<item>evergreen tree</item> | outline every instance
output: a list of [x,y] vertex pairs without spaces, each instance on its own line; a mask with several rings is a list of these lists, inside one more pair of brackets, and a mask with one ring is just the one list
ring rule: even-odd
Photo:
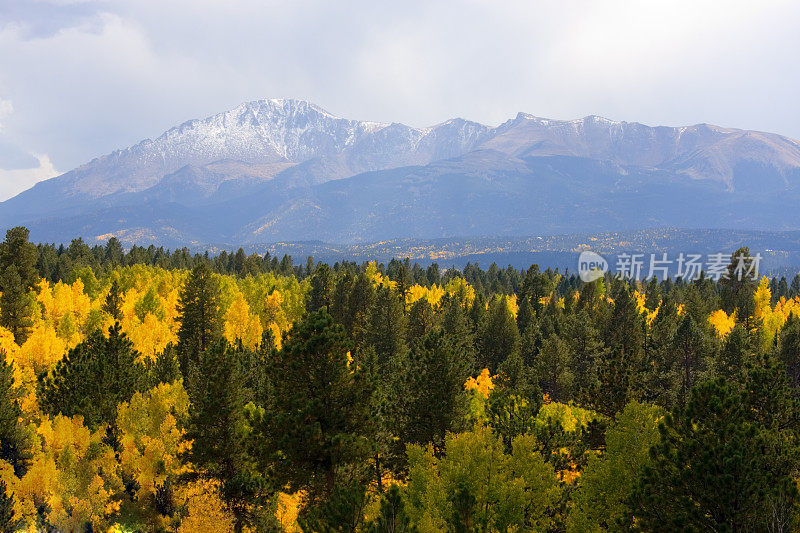
[[182,377],[179,366],[177,355],[177,351],[174,345],[169,343],[162,352],[158,353],[154,359],[146,358],[145,365],[147,370],[149,389],[163,383],[171,383]]
[[107,313],[116,321],[120,321],[122,318],[121,308],[122,302],[122,296],[120,292],[118,281],[114,278],[108,294],[106,297],[102,310]]
[[372,282],[363,271],[356,279],[352,287],[352,291],[347,299],[348,319],[349,328],[347,332],[349,336],[353,339],[355,349],[360,350],[367,342],[368,333],[370,325],[370,317],[376,297],[374,288]]
[[342,328],[325,311],[311,312],[290,330],[283,347],[273,358],[270,372],[274,391],[270,404],[250,413],[252,427],[251,446],[262,471],[271,473],[278,487],[288,487],[289,491],[308,490],[312,501],[318,498],[325,499],[334,492],[341,469],[361,463],[369,451],[366,433],[372,388],[358,364],[352,365],[348,359],[351,345]]
[[779,350],[779,357],[785,366],[787,374],[794,389],[796,395],[800,396],[800,317],[794,314],[790,314],[781,330]]
[[535,369],[542,392],[548,394],[552,400],[565,402],[570,399],[574,380],[573,367],[573,355],[567,343],[556,334],[552,334],[544,341],[536,359]]
[[574,376],[572,388],[573,392],[573,399],[586,405],[595,393],[599,384],[597,378],[597,370],[606,353],[606,348],[599,331],[593,324],[592,318],[586,309],[581,309],[567,317],[565,325],[565,339],[570,346],[572,357],[571,371]]
[[800,274],[796,274],[792,280],[790,287],[790,291],[789,293],[791,297],[797,297],[800,293]]
[[[330,299],[330,304],[327,309],[335,321],[343,325],[348,335],[352,335],[353,327],[353,319],[350,309],[350,297],[354,290],[355,278],[352,272],[347,270],[337,278],[339,280],[331,280],[332,284],[335,281],[334,287]],[[317,311],[324,307],[321,303],[325,297],[321,295],[325,292],[320,288],[315,289],[315,283],[322,284],[322,277],[316,281],[312,278],[312,287],[307,308],[308,311]]]
[[22,413],[18,402],[21,392],[15,383],[12,365],[7,362],[5,353],[0,352],[0,459],[10,464],[18,477],[22,476],[27,469],[29,457],[22,427],[19,420]]
[[686,314],[677,330],[674,343],[674,352],[676,356],[675,370],[677,374],[674,381],[677,385],[677,405],[681,407],[685,406],[692,388],[695,384],[701,371],[704,367],[707,355],[706,348],[706,340],[701,329],[691,316]]
[[385,495],[381,498],[380,505],[380,509],[378,515],[372,523],[367,528],[368,533],[414,533],[418,530],[411,524],[410,520],[405,511],[405,505],[398,485],[392,485]]
[[338,533],[343,532],[355,533],[362,530],[365,508],[368,502],[366,488],[358,483],[353,482],[337,486],[329,497],[315,506],[306,507],[298,519],[302,531],[321,533]]
[[629,524],[645,531],[702,530],[714,531],[789,530],[796,524],[798,492],[792,477],[798,466],[797,439],[798,410],[796,401],[792,398],[783,371],[766,359],[750,370],[742,393],[722,378],[696,386],[685,409],[680,410],[660,428],[661,440],[652,452],[653,464],[646,468],[631,498],[632,511]]
[[27,228],[21,227],[15,227],[7,230],[5,239],[0,245],[0,270],[4,270],[10,266],[14,265],[20,278],[22,286],[28,289],[34,288],[39,280],[39,274],[36,267],[39,253],[38,248],[33,244],[28,242],[29,232]]
[[28,241],[29,233],[28,229],[23,227],[14,227],[7,231],[5,240],[0,245],[0,325],[12,332],[18,344],[22,344],[27,338],[31,325],[31,313],[28,296],[28,291],[36,288],[39,280],[39,274],[36,267],[39,253],[38,248]]
[[121,244],[117,238],[112,236],[107,242],[104,252],[104,259],[106,264],[113,268],[116,268],[124,264],[125,254]]
[[546,273],[540,272],[538,265],[533,264],[528,270],[524,279],[521,291],[522,295],[527,299],[532,307],[536,310],[540,310],[542,306],[541,299],[550,295],[554,288],[552,280]]
[[0,274],[0,317],[0,321],[13,335],[16,343],[22,345],[28,337],[32,323],[30,307],[27,290],[20,277],[16,266],[12,264],[4,269]]
[[468,353],[452,344],[447,336],[441,331],[432,331],[422,339],[413,342],[409,357],[409,361],[403,381],[407,384],[404,401],[405,409],[404,417],[405,427],[402,437],[403,442],[422,444],[432,443],[437,450],[442,448],[446,433],[455,430],[465,411],[464,383],[470,375],[471,363]]
[[327,264],[321,263],[316,266],[313,276],[311,278],[311,290],[309,294],[308,311],[317,311],[323,309],[329,312],[333,296],[336,286],[334,274]]
[[178,342],[177,349],[180,366],[182,373],[186,374],[189,368],[189,362],[198,360],[200,353],[207,349],[222,336],[222,322],[219,304],[220,291],[218,279],[214,275],[206,261],[201,261],[190,273],[188,278],[179,295],[178,308],[180,327],[178,333]]
[[747,247],[741,247],[731,255],[731,259],[727,269],[726,275],[721,278],[720,283],[722,307],[729,315],[738,309],[741,317],[743,309],[748,309],[752,300],[753,293],[757,287],[757,283],[747,271],[753,267],[753,260]]
[[60,413],[66,416],[82,415],[87,426],[94,428],[115,421],[117,405],[130,399],[135,392],[144,390],[148,384],[146,367],[138,361],[140,355],[117,323],[109,329],[108,339],[99,331],[94,332],[85,340],[69,351],[57,364],[41,384],[39,397],[42,410],[53,415]]
[[442,303],[441,318],[441,325],[442,329],[459,352],[464,353],[466,358],[471,361],[472,369],[476,369],[476,360],[475,339],[466,301],[458,295],[452,296],[444,296]]
[[506,360],[511,354],[521,349],[519,332],[515,319],[508,306],[505,296],[497,296],[491,300],[485,316],[480,325],[478,344],[479,348],[480,364],[489,369],[490,373],[495,373],[499,364]]
[[594,402],[600,412],[609,416],[615,415],[631,399],[635,399],[640,378],[639,373],[642,367],[645,325],[630,289],[627,285],[619,282],[613,296],[614,307],[604,333],[609,349],[607,358],[603,361],[598,370],[599,386]]
[[244,378],[241,366],[242,350],[228,346],[224,340],[219,340],[201,353],[197,362],[191,362],[187,383],[187,391],[190,397],[189,424],[185,438],[193,443],[183,458],[199,470],[189,477],[203,476],[218,480],[222,486],[222,495],[234,513],[236,530],[241,531],[244,525],[253,521],[251,505],[258,500],[259,493],[263,486],[260,476],[251,469],[244,441]]
[[677,307],[671,295],[667,295],[652,322],[647,337],[647,347],[645,351],[644,371],[639,380],[642,396],[640,400],[649,402],[670,409],[676,405],[677,399],[677,388],[675,384],[676,366],[674,344],[676,333],[683,319],[677,313]]
[[421,298],[412,305],[408,315],[408,339],[410,343],[415,339],[422,339],[435,327],[435,319],[434,312],[432,307],[426,298]]
[[388,287],[379,287],[376,294],[376,300],[370,315],[369,329],[366,335],[367,344],[374,348],[380,367],[385,369],[400,362],[405,357],[407,350],[406,340],[407,319],[404,313],[404,305],[395,292]]
[[524,297],[519,298],[519,308],[517,318],[517,324],[521,335],[524,335],[530,325],[535,319],[534,311],[528,298],[523,296]]
[[14,505],[13,498],[8,496],[6,492],[7,488],[4,482],[0,479],[0,532],[5,533],[12,533],[18,531],[21,525],[18,521],[14,519]]
[[744,374],[746,363],[753,355],[751,337],[741,324],[736,324],[732,330],[728,333],[715,364],[715,373],[732,382],[740,382]]

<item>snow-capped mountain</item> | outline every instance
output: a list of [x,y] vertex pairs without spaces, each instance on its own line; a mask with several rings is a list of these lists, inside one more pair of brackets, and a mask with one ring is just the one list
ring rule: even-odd
[[[179,244],[190,242],[242,243],[294,239],[357,241],[413,236],[491,235],[634,228],[654,225],[800,229],[800,224],[781,207],[800,191],[800,142],[779,135],[711,126],[654,127],[591,116],[575,120],[550,120],[523,113],[494,128],[459,118],[423,128],[340,118],[307,101],[273,99],[250,102],[223,113],[182,123],[157,137],[98,158],[0,204],[0,220],[4,225],[27,224],[36,240],[68,240],[76,235],[90,239],[115,234],[133,240]],[[741,208],[748,203],[764,211],[757,216]]]
[[136,192],[154,186],[165,176],[187,165],[203,165],[222,160],[230,160],[253,164],[300,163],[316,158],[332,158],[346,153],[350,174],[406,164],[426,163],[435,158],[460,155],[473,146],[489,128],[459,119],[425,129],[413,128],[403,125],[351,120],[337,117],[307,101],[286,99],[271,99],[245,103],[229,111],[201,119],[191,120],[170,129],[154,140],[146,139],[133,146],[98,158],[60,177],[59,181],[69,184],[77,194],[100,197],[119,192]]

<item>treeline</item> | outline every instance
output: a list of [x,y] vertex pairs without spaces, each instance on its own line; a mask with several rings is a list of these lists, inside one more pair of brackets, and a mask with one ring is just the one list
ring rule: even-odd
[[[418,267],[408,262],[291,266],[291,271],[228,271],[229,258],[191,256],[185,270],[99,259],[95,264],[76,262],[56,280],[42,276],[42,248],[29,244],[24,229],[13,229],[0,246],[0,343],[8,361],[0,369],[0,481],[0,520],[6,529],[181,531],[604,531],[639,530],[788,531],[800,528],[800,303],[794,281],[737,279],[735,257],[750,255],[745,248],[733,253],[728,278],[637,282],[607,276],[591,283],[551,270],[467,266],[463,272]],[[165,329],[158,343],[143,335],[159,324]],[[56,294],[86,301],[71,309]]]
[[[242,277],[271,273],[305,279],[313,274],[316,265],[313,257],[307,257],[304,263],[297,265],[291,255],[286,254],[281,257],[255,253],[247,254],[241,247],[235,252],[222,251],[218,253],[193,253],[187,248],[172,250],[152,245],[145,247],[134,245],[126,252],[117,238],[111,236],[104,246],[99,245],[89,246],[81,238],[73,239],[69,246],[50,244],[39,244],[36,266],[40,277],[53,282],[74,280],[76,270],[87,267],[98,273],[105,273],[123,266],[144,265],[167,269],[191,269],[201,262],[209,263],[214,272]],[[460,271],[442,268],[437,262],[425,267],[406,259],[391,259],[387,265],[376,263],[377,271],[395,282],[405,282],[428,286],[445,283],[454,276],[464,277],[476,291],[486,296],[493,294],[517,294],[526,276],[526,269],[520,270],[510,266],[500,267],[493,262],[485,271],[476,264],[469,263]],[[785,276],[770,278],[770,287],[774,303],[782,297],[788,299],[800,296],[800,274],[795,274],[789,282]],[[555,289],[561,297],[579,288],[581,283],[578,277],[567,270],[564,274],[549,269],[545,271],[551,279],[560,278]],[[357,273],[366,268],[367,263],[361,264],[343,260],[330,266],[336,272],[347,270]]]

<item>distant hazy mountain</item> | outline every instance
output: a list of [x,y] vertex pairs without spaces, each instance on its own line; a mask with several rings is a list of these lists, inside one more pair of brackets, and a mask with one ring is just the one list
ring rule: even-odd
[[306,101],[265,100],[244,104],[228,112],[176,126],[159,137],[101,157],[0,204],[0,221],[4,226],[24,224],[31,228],[33,239],[61,242],[78,235],[92,241],[114,235],[126,241],[151,242],[170,246],[213,243],[230,245],[304,239],[357,242],[408,237],[431,238],[465,235],[521,235],[623,230],[664,226],[778,230],[800,229],[800,219],[795,215],[800,185],[800,143],[779,135],[701,125],[673,128],[612,121],[595,116],[569,121],[546,120],[522,113],[495,128],[457,118],[429,128],[341,119]]

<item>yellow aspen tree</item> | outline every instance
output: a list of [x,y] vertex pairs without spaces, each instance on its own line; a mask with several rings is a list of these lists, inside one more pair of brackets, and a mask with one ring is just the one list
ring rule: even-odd
[[229,342],[234,343],[240,340],[244,346],[248,348],[253,349],[261,342],[262,328],[260,320],[250,314],[250,308],[242,294],[238,293],[225,314],[225,321],[224,328],[225,336]]
[[475,290],[464,278],[458,277],[454,277],[448,281],[444,288],[445,292],[451,296],[455,296],[460,293],[464,295],[464,305],[470,306],[475,298]]
[[735,325],[735,317],[736,313],[734,311],[729,317],[724,310],[718,309],[710,314],[708,318],[709,323],[713,326],[718,337],[723,338],[728,335]]
[[289,324],[283,306],[284,299],[282,292],[276,289],[266,296],[264,306],[264,314],[263,312],[264,325],[275,324],[281,332],[288,329]]
[[41,324],[34,327],[29,337],[21,347],[18,353],[17,361],[20,366],[32,369],[36,374],[40,374],[49,371],[54,364],[63,357],[67,350],[67,342],[58,336],[55,329],[50,325],[43,325]]
[[180,380],[170,384],[164,383],[143,393],[135,393],[129,402],[120,404],[117,409],[117,426],[120,432],[120,444],[121,450],[119,456],[122,472],[137,482],[136,498],[141,501],[148,501],[155,497],[156,491],[168,479],[176,479],[183,470],[179,456],[185,449],[187,445],[183,440],[184,426],[188,417],[189,398]]
[[22,509],[29,508],[32,502],[35,506],[45,504],[47,510],[45,515],[49,524],[59,531],[82,531],[86,522],[90,522],[95,530],[108,528],[110,518],[119,508],[119,499],[124,489],[118,473],[117,461],[112,449],[104,442],[105,430],[101,429],[93,433],[84,425],[81,415],[70,418],[59,415],[52,419],[45,417],[38,428],[30,468],[14,487],[15,496],[20,499]]
[[178,496],[187,510],[178,529],[178,533],[228,533],[233,531],[234,523],[234,518],[220,496],[220,485],[218,481],[202,479],[181,487]]

